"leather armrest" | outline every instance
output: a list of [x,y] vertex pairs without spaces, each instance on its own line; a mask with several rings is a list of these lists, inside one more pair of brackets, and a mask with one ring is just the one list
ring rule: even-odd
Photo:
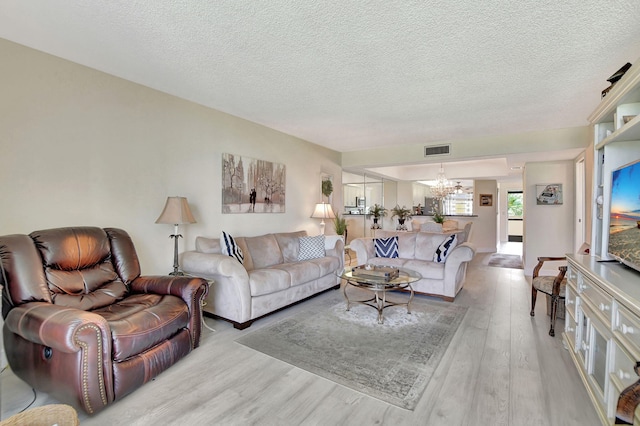
[[148,293],[164,295],[172,295],[181,298],[187,305],[191,314],[190,319],[190,328],[192,336],[192,347],[196,348],[199,344],[201,332],[202,316],[202,302],[205,296],[208,294],[209,288],[207,281],[201,278],[184,276],[140,276],[130,283],[130,288],[132,293]]
[[109,326],[104,318],[96,314],[72,308],[55,305],[44,302],[31,302],[12,308],[5,320],[5,326],[13,333],[28,341],[53,348],[68,353],[78,352],[82,349],[77,339],[83,340],[81,336],[88,328],[90,333],[94,333],[98,330],[106,349],[105,353],[110,353],[111,342]]

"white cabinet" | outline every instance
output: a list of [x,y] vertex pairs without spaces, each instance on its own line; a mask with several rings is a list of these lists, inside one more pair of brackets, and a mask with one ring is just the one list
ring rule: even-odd
[[603,424],[613,424],[618,397],[622,390],[639,379],[634,370],[637,361],[640,361],[640,273],[617,263],[600,262],[594,257],[578,255],[568,255],[567,288],[566,304],[568,313],[563,337]]
[[592,254],[603,257],[607,256],[608,233],[610,222],[608,215],[609,210],[611,181],[612,171],[635,160],[640,158],[640,64],[640,59],[637,64],[631,67],[602,101],[588,119],[592,126],[592,140],[594,148],[594,176],[592,236]]

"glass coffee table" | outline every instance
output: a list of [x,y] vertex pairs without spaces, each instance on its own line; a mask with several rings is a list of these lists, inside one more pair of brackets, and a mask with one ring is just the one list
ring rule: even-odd
[[[339,276],[346,281],[343,291],[347,306],[347,311],[350,310],[351,304],[358,303],[372,307],[378,311],[378,324],[384,324],[384,317],[383,313],[385,308],[393,306],[406,306],[408,315],[411,313],[410,306],[414,296],[414,291],[411,284],[423,278],[418,272],[405,268],[394,268],[399,270],[399,275],[392,279],[388,280],[383,277],[368,275],[354,275],[351,267],[348,267],[339,272]],[[350,300],[346,290],[350,286],[363,289],[373,293],[373,295],[370,299],[354,301]],[[390,291],[397,291],[399,290],[408,290],[410,294],[408,301],[404,303],[394,302],[386,300],[386,293]]]

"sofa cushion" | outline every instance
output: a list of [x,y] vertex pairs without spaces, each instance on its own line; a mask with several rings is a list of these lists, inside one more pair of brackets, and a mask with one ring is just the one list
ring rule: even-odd
[[249,283],[251,295],[253,297],[274,293],[280,291],[285,290],[291,286],[291,275],[285,270],[274,268],[266,268],[264,269],[256,269],[249,272]]
[[426,232],[420,232],[416,234],[415,259],[433,261],[433,257],[435,252],[437,248],[440,244],[445,236],[441,234],[437,234]]
[[398,236],[386,238],[375,238],[374,243],[375,253],[376,257],[393,258],[398,258]]
[[275,236],[272,233],[255,237],[246,237],[244,240],[253,261],[253,269],[262,269],[277,264],[283,263],[283,256]]
[[376,232],[376,236],[380,238],[387,238],[395,236],[399,237],[398,238],[398,257],[403,258],[409,259],[413,259],[415,255],[416,233],[412,232],[385,231],[381,230]]
[[430,261],[411,260],[407,260],[403,267],[405,267],[420,273],[423,279],[427,279],[440,280],[444,279],[445,265],[444,263],[438,263]]
[[298,261],[301,261],[325,257],[325,242],[324,235],[319,235],[311,237],[307,236],[299,238],[299,244]]
[[294,286],[306,283],[317,279],[321,277],[321,269],[318,265],[311,262],[301,261],[302,262],[285,263],[272,266],[270,269],[277,269],[285,271],[290,275],[290,285]]
[[220,241],[222,254],[224,254],[235,258],[239,263],[243,264],[244,259],[244,255],[242,249],[238,245],[233,237],[229,234],[222,230]]
[[375,257],[368,259],[367,263],[378,266],[400,267],[404,266],[408,259],[398,258],[393,258]]
[[444,263],[447,257],[451,251],[455,248],[457,241],[457,234],[452,234],[446,238],[438,247],[435,251],[433,261],[439,263]]
[[196,251],[203,253],[213,254],[217,254],[222,253],[222,250],[219,239],[207,238],[198,236],[195,243]]
[[318,266],[319,270],[319,277],[323,277],[329,274],[337,272],[340,265],[340,261],[337,257],[333,256],[328,256],[321,258],[314,259],[304,262],[307,263],[312,263]]
[[307,235],[307,231],[296,231],[298,232],[282,233],[278,233],[274,234],[283,256],[283,262],[287,263],[294,262],[298,261],[299,243],[299,237],[303,237]]

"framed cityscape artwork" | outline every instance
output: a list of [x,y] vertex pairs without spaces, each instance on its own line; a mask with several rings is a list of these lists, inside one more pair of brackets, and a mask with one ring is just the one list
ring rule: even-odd
[[239,213],[285,213],[286,168],[284,164],[237,155],[222,153],[222,213],[228,214]]

